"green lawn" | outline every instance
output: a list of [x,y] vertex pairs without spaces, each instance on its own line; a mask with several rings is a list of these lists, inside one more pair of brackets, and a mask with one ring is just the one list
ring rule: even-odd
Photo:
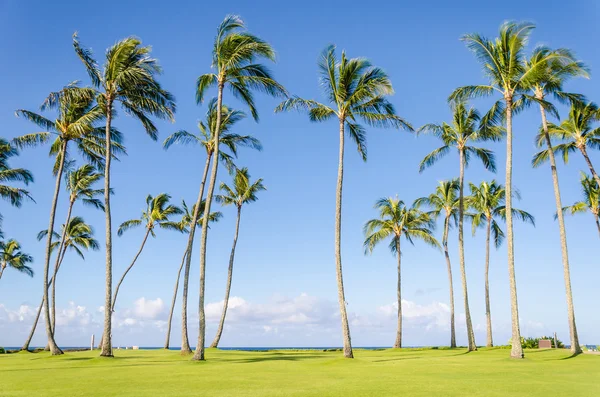
[[428,350],[408,349],[400,351],[385,350],[377,351],[355,350],[355,360],[344,360],[339,352],[305,351],[242,352],[208,349],[206,362],[194,362],[174,351],[151,350],[143,351],[123,350],[115,351],[117,358],[98,358],[98,352],[72,352],[55,358],[46,353],[21,353],[0,355],[0,396],[7,396],[115,396],[119,395],[136,396],[252,396],[263,395],[284,396],[365,395],[432,396],[600,396],[600,356],[586,355],[570,358],[568,351],[542,350],[526,351],[526,360],[512,360],[508,358],[509,350],[485,349],[469,354],[464,350]]

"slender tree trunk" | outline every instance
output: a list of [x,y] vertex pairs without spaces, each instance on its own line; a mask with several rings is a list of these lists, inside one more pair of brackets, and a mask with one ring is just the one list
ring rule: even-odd
[[211,160],[212,153],[207,153],[207,157],[200,186],[199,192],[191,224],[185,256],[185,269],[182,290],[182,332],[181,355],[187,355],[193,353],[189,344],[188,329],[187,325],[188,321],[187,313],[188,295],[189,277],[191,262],[192,252],[196,226],[199,218],[199,214],[206,181]]
[[599,235],[600,237],[600,220],[598,215],[596,213],[594,216]]
[[346,301],[344,292],[341,253],[341,220],[343,181],[344,145],[344,120],[340,119],[339,124],[340,142],[339,153],[338,176],[337,180],[336,197],[335,232],[335,252],[336,270],[338,293],[338,298],[340,310],[343,339],[343,347],[344,357],[349,358],[353,358],[353,353],[351,343],[351,339],[346,307]]
[[397,328],[396,339],[394,344],[394,348],[402,348],[402,310],[401,287],[401,259],[400,240],[400,236],[397,236],[396,242],[397,262],[397,303],[398,307],[397,316]]
[[110,205],[110,181],[111,151],[111,132],[112,110],[112,99],[108,97],[106,103],[105,151],[104,196],[105,205],[106,245],[106,271],[105,300],[104,309],[105,313],[104,324],[104,328],[101,346],[101,352],[100,356],[109,357],[113,357],[112,348],[112,309],[113,306],[111,302],[112,294],[112,225]]
[[218,347],[219,342],[222,334],[227,311],[228,307],[228,302],[230,294],[235,251],[238,237],[240,220],[241,216],[241,206],[238,206],[237,211],[237,218],[234,238],[229,262],[228,271],[226,290],[223,307],[222,313],[220,321],[216,335],[210,347],[214,348]]
[[51,206],[50,216],[46,246],[43,281],[44,307],[45,321],[49,347],[52,355],[58,355],[63,354],[62,350],[57,346],[53,336],[50,313],[49,296],[49,267],[51,256],[52,232],[54,229],[54,225],[56,210],[60,189],[66,154],[67,145],[67,141],[64,141],[61,149],[61,157],[57,174],[56,179],[54,196]]
[[485,268],[485,298],[486,312],[487,334],[487,340],[486,347],[493,347],[492,325],[491,318],[491,312],[489,290],[489,267],[490,251],[491,229],[491,225],[492,219],[488,217],[487,221],[486,238]]
[[177,276],[174,290],[174,294],[173,296],[168,319],[167,328],[166,338],[164,348],[165,349],[169,350],[172,321],[178,290],[179,282],[181,275],[185,262],[187,255],[187,250],[184,254]]
[[446,261],[449,280],[450,309],[450,325],[451,335],[450,348],[456,348],[455,323],[454,300],[452,271],[450,258],[448,248],[448,239],[450,216],[446,215],[444,226],[444,232],[442,241],[444,249],[444,253]]
[[217,109],[217,119],[215,124],[213,161],[203,217],[201,232],[200,251],[200,275],[199,298],[199,329],[198,338],[193,360],[205,360],[205,332],[206,324],[204,303],[205,299],[205,282],[206,260],[206,250],[208,227],[211,206],[215,187],[219,161],[219,138],[221,126],[222,108],[222,97],[224,85],[220,80],[218,86]]
[[600,178],[596,172],[587,153],[587,150],[585,146],[579,147],[581,152],[594,178],[599,187],[600,187]]
[[570,274],[570,267],[568,253],[568,248],[562,203],[555,157],[552,147],[551,139],[549,135],[545,109],[540,105],[541,116],[544,135],[549,154],[552,176],[555,200],[557,209],[557,218],[559,225],[559,229],[564,278],[565,284],[569,326],[570,332],[571,352],[574,354],[579,354],[582,352],[580,346],[576,326],[573,300],[572,296]]
[[506,156],[506,181],[505,185],[506,195],[505,201],[506,213],[508,260],[508,268],[510,288],[511,312],[512,324],[511,353],[511,357],[518,359],[524,358],[524,355],[521,343],[521,338],[519,322],[518,304],[514,256],[514,244],[513,227],[512,204],[512,143],[513,139],[512,132],[512,97],[506,97],[506,126],[507,133]]
[[468,299],[468,294],[465,264],[463,233],[464,213],[464,177],[465,155],[463,149],[459,149],[460,162],[459,189],[459,220],[458,229],[459,251],[459,258],[461,274],[461,278],[463,291],[463,297],[465,309],[466,327],[468,339],[468,351],[476,351],[477,349],[474,337]]

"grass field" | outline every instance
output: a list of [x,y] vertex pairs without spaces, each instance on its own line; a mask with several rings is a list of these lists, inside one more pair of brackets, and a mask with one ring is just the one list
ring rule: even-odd
[[206,362],[193,362],[187,357],[181,357],[178,352],[157,350],[115,351],[116,358],[99,358],[97,352],[72,352],[55,358],[46,353],[20,353],[0,355],[0,396],[187,396],[287,396],[366,395],[438,396],[600,396],[600,356],[586,355],[570,358],[568,351],[544,350],[526,351],[526,360],[512,360],[508,357],[509,351],[501,349],[484,349],[467,355],[465,350],[428,350],[408,349],[400,351],[386,350],[377,351],[355,350],[355,360],[344,360],[339,352],[305,351],[242,352],[208,349]]

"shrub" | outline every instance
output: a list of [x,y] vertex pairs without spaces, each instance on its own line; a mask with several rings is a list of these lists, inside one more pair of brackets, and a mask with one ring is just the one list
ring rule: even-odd
[[2,347],[0,347],[0,354],[5,354],[6,352],[4,348]]

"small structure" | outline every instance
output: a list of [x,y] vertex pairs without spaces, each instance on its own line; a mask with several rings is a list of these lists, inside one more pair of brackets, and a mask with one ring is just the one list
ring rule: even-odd
[[538,348],[541,349],[548,349],[552,348],[552,344],[551,340],[545,339],[540,339],[539,342]]
[[139,346],[133,346],[132,349],[135,350],[139,350]]

